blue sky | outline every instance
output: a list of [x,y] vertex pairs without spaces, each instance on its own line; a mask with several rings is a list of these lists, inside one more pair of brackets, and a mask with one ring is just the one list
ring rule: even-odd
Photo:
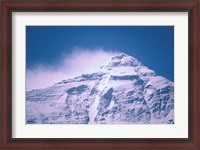
[[[26,64],[27,70],[32,70],[32,71],[40,66],[56,70],[55,68],[63,63],[62,59],[65,57],[65,59],[70,58],[74,53],[75,50],[77,55],[83,51],[86,50],[92,54],[94,52],[98,49],[100,49],[105,52],[107,51],[112,52],[122,52],[132,56],[136,58],[140,61],[146,66],[153,70],[159,75],[164,76],[174,82],[174,26],[26,26]],[[91,54],[90,57],[94,57]]]

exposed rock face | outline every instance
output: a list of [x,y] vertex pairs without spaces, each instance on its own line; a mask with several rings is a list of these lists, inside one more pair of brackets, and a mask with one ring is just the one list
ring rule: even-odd
[[64,80],[47,88],[29,91],[26,92],[26,123],[29,124],[165,124],[174,123],[174,83],[163,77],[157,76],[154,71],[149,69],[136,59],[125,54],[121,54],[121,55],[113,57],[106,65],[101,67],[98,72],[91,74],[84,74],[78,77],[72,79]]

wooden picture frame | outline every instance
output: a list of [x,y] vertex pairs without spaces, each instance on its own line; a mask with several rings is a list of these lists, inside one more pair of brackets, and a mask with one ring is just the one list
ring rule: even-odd
[[[199,14],[200,2],[197,0],[173,0],[175,1],[167,0],[149,0],[135,1],[131,0],[105,1],[96,0],[92,1],[88,0],[82,1],[81,0],[69,1],[33,0],[29,0],[25,1],[21,0],[6,0],[1,2],[1,86],[1,100],[0,137],[0,148],[5,150],[14,149],[146,149],[150,150],[163,149],[200,150],[200,112],[199,89],[199,45],[200,41]],[[12,12],[188,12],[189,17],[188,26],[189,24],[188,51],[189,52],[188,59],[189,63],[188,68],[189,85],[188,90],[189,95],[188,100],[188,108],[189,112],[188,117],[188,138],[139,138],[135,139],[131,138],[62,138],[12,138],[12,63]]]

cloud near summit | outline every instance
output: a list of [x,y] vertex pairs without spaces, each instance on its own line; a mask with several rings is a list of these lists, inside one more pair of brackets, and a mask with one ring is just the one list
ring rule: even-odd
[[52,65],[55,67],[50,67],[43,64],[38,65],[32,69],[27,69],[26,72],[26,90],[28,91],[34,89],[44,88],[62,80],[75,77],[85,73],[91,73],[97,71],[101,66],[106,64],[111,58],[111,57],[116,55],[120,52],[111,51],[102,49],[102,48],[95,49],[91,49],[75,48],[71,54],[63,54],[63,56],[58,63],[60,65]]

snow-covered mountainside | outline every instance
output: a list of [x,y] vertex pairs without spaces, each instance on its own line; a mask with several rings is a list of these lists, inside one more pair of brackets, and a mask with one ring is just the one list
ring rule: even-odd
[[91,74],[82,74],[81,76],[59,82],[44,89],[39,89],[26,92],[26,123],[29,124],[174,124],[174,83],[161,76],[157,76],[155,72],[149,69],[136,59],[125,54],[121,54],[111,58],[111,60],[105,65],[100,68],[99,71]]

